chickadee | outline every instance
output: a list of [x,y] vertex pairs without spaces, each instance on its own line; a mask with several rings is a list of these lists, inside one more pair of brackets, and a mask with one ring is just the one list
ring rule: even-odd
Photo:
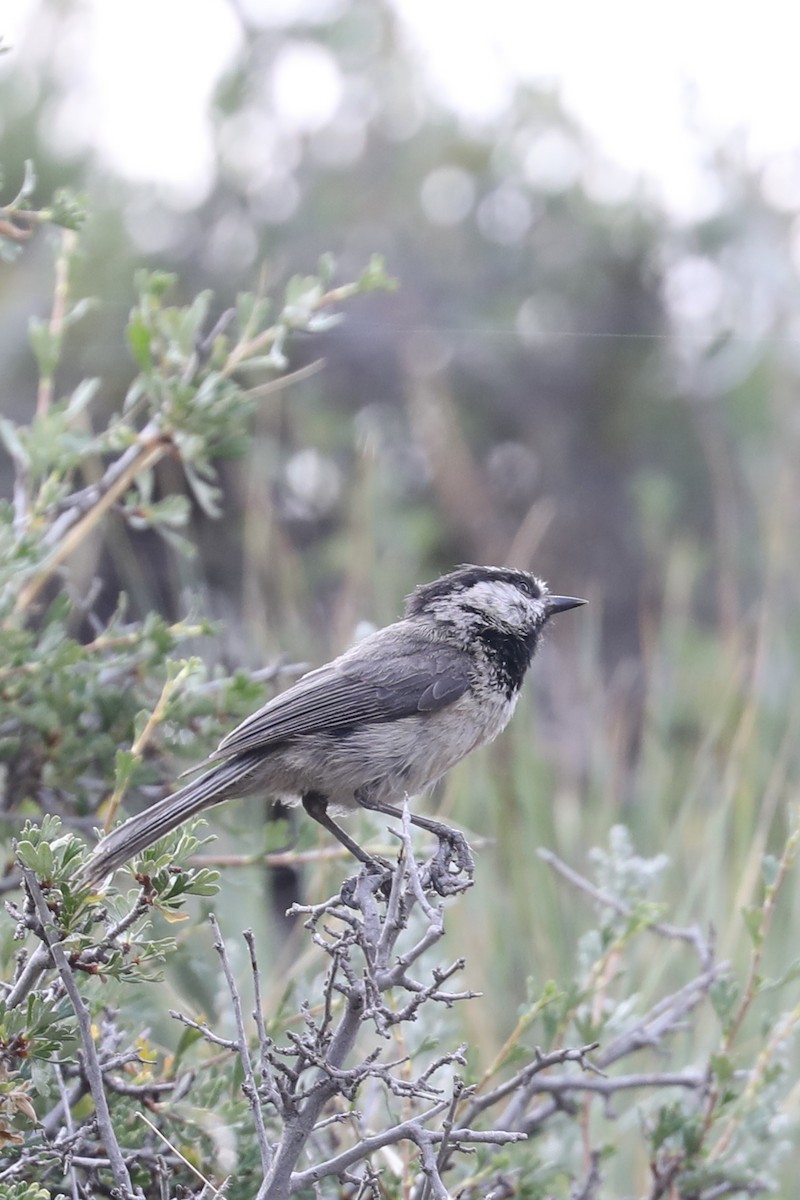
[[[270,795],[298,803],[363,863],[372,859],[330,816],[359,806],[398,818],[402,812],[391,804],[426,789],[475,748],[493,740],[509,722],[544,627],[551,616],[585,603],[582,599],[551,595],[543,582],[528,572],[507,568],[466,565],[430,583],[421,585],[407,598],[404,619],[371,634],[330,663],[308,673],[237,726],[202,766],[211,766],[202,776],[133,817],[99,841],[83,877],[94,884],[189,818],[234,796]],[[441,837],[452,830],[417,814],[411,822]]]

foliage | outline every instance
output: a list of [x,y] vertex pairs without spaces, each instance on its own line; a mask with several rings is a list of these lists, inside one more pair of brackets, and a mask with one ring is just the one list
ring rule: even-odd
[[[37,184],[36,172],[32,161],[27,159],[23,176],[15,196],[0,206],[0,261],[10,262],[19,254],[37,226],[49,223],[67,230],[79,231],[86,218],[85,198],[75,195],[67,189],[61,188],[55,191],[49,204],[38,209],[33,206],[32,200]],[[36,324],[31,332],[35,350],[40,327]],[[0,189],[5,181],[0,172]],[[43,358],[36,352],[41,367]]]
[[[171,625],[154,614],[132,621],[124,595],[104,623],[92,611],[98,595],[80,596],[53,584],[63,567],[110,514],[136,529],[154,530],[180,549],[185,545],[178,532],[190,516],[190,498],[209,515],[218,515],[215,459],[242,451],[259,388],[243,389],[233,376],[245,368],[274,374],[286,365],[275,352],[292,330],[312,327],[331,307],[359,292],[388,284],[377,259],[356,283],[333,288],[330,281],[332,265],[326,258],[319,278],[289,281],[286,300],[270,323],[266,297],[240,295],[236,312],[223,313],[210,332],[204,332],[212,297],[206,293],[183,309],[165,303],[173,279],[160,272],[137,276],[138,299],[128,323],[128,340],[140,371],[130,384],[122,408],[99,431],[92,428],[87,413],[99,381],[85,380],[66,399],[53,399],[52,386],[64,330],[85,306],[60,303],[57,321],[35,324],[33,341],[41,372],[36,415],[28,427],[0,417],[0,437],[16,468],[14,499],[0,510],[0,655],[0,719],[4,731],[0,754],[8,770],[7,790],[14,808],[29,811],[67,807],[111,821],[129,788],[158,780],[152,742],[162,724],[208,737],[219,731],[218,716],[252,704],[254,691],[239,677],[210,680],[199,658],[171,662],[174,649],[211,631],[208,622],[190,617]],[[157,493],[156,466],[167,460],[181,465],[190,495]],[[63,243],[56,277],[67,278],[73,242]],[[105,796],[110,778],[116,780],[112,794]]]
[[[145,1196],[299,1196],[424,1197],[601,1197],[609,1179],[642,1197],[750,1195],[775,1186],[786,1150],[793,1039],[800,1016],[794,960],[772,975],[765,965],[798,848],[797,824],[760,851],[762,874],[741,918],[750,943],[747,954],[720,962],[712,936],[695,923],[673,924],[658,894],[669,868],[664,853],[644,857],[621,825],[589,857],[590,875],[547,850],[541,859],[569,889],[570,931],[559,976],[531,979],[515,1025],[496,1048],[489,1024],[469,1015],[483,1004],[469,980],[482,938],[500,944],[508,957],[530,958],[501,881],[460,876],[446,905],[436,889],[435,865],[401,829],[401,852],[386,876],[363,871],[334,889],[294,911],[305,919],[304,946],[284,973],[269,969],[253,933],[227,935],[210,915],[216,955],[185,918],[215,895],[220,882],[195,826],[186,827],[142,855],[101,894],[80,884],[87,848],[78,831],[114,818],[174,775],[168,752],[198,760],[228,722],[257,702],[258,680],[209,673],[197,657],[172,657],[208,627],[200,616],[170,624],[154,615],[133,619],[121,600],[105,623],[98,620],[95,595],[76,593],[67,574],[75,551],[119,520],[156,530],[178,549],[190,501],[162,490],[158,463],[179,463],[194,504],[218,513],[216,459],[242,449],[263,386],[240,387],[241,370],[283,371],[286,339],[356,292],[384,282],[376,265],[355,285],[332,287],[327,260],[316,278],[292,282],[272,322],[263,297],[244,297],[208,331],[210,296],[176,308],[165,301],[173,281],[158,272],[140,276],[128,339],[138,370],[121,407],[96,431],[89,420],[93,390],[87,382],[56,400],[53,383],[72,309],[65,297],[73,246],[68,237],[57,260],[61,316],[33,334],[41,384],[31,425],[2,424],[3,442],[17,469],[13,498],[3,509],[0,554],[0,724],[8,855],[3,887],[9,895],[0,946],[4,983],[0,1013],[0,1197],[42,1200],[62,1194]],[[476,899],[484,916],[469,922],[469,955],[452,954],[445,934]],[[518,794],[531,802],[531,780],[547,769],[517,754]],[[189,943],[193,969],[211,986],[179,988],[181,942]],[[579,896],[591,904],[591,920],[575,919]],[[470,772],[485,809],[489,782]],[[531,841],[516,837],[529,876]],[[248,858],[277,866],[292,852]]]
[[[330,899],[297,908],[318,954],[309,976],[294,974],[279,1006],[263,1011],[264,982],[252,931],[245,931],[255,1022],[246,1020],[241,989],[216,918],[210,917],[225,984],[214,1016],[172,1011],[184,1030],[173,1055],[152,1044],[125,992],[130,979],[160,980],[151,967],[174,953],[173,940],[153,937],[155,913],[173,914],[188,897],[210,895],[216,889],[216,874],[184,865],[199,845],[190,829],[171,836],[132,866],[138,887],[94,896],[75,882],[87,854],[83,841],[46,817],[41,830],[27,825],[16,847],[25,880],[23,901],[7,906],[22,941],[41,939],[51,948],[57,969],[30,973],[39,951],[17,958],[16,980],[0,1009],[1,1129],[6,1148],[0,1188],[37,1179],[58,1188],[72,1178],[95,1195],[114,1181],[123,1194],[157,1196],[168,1174],[170,1195],[203,1195],[204,1179],[228,1199],[336,1194],[345,1179],[367,1196],[567,1196],[597,1197],[623,1137],[630,1138],[628,1096],[644,1094],[640,1137],[652,1181],[648,1197],[747,1195],[771,1188],[787,1143],[775,1123],[775,1111],[789,1083],[787,1050],[800,1019],[800,1006],[783,1014],[756,1053],[738,1038],[745,1014],[776,983],[759,978],[759,939],[742,991],[699,929],[674,927],[661,920],[650,896],[659,869],[635,854],[623,829],[613,830],[610,850],[596,853],[597,882],[582,876],[548,852],[546,861],[594,904],[597,924],[581,940],[572,977],[531,994],[505,1044],[490,1063],[461,1041],[455,1007],[471,1003],[476,994],[451,984],[465,962],[433,963],[430,954],[444,936],[444,904],[436,894],[436,859],[417,860],[406,824],[397,864],[387,877],[364,868]],[[636,947],[651,938],[684,946],[686,981],[647,1005],[637,993]],[[719,1018],[715,1047],[701,1060],[677,1066],[686,1032],[711,1005]],[[759,905],[759,929],[766,932],[780,887],[793,861],[800,831],[792,835]],[[107,1096],[107,1120],[98,1111],[98,1088]],[[86,1003],[92,1018],[82,1030],[79,1013]],[[655,1067],[638,1063],[643,1052],[659,1061]]]

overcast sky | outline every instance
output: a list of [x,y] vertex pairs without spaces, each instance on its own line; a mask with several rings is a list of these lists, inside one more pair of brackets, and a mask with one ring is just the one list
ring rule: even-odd
[[[783,0],[737,3],[733,0],[672,0],[668,5],[631,0],[578,0],[561,4],[536,0],[492,0],[491,7],[457,0],[394,0],[435,92],[471,120],[482,121],[502,110],[516,79],[552,86],[613,163],[648,180],[653,191],[678,215],[697,216],[713,202],[701,164],[706,135],[737,135],[744,152],[754,164],[771,160],[776,189],[800,206],[800,68],[800,8]],[[117,171],[131,178],[163,180],[184,193],[187,205],[202,197],[213,159],[204,114],[214,83],[239,48],[238,25],[231,0],[73,0],[78,20],[71,43],[60,47],[61,69],[84,72],[82,90],[51,132],[63,144],[91,139]],[[284,64],[278,99],[287,114],[301,125],[322,121],[337,99],[337,80],[323,53],[315,63],[298,57]],[[35,34],[30,25],[36,0],[0,0],[0,31],[9,45],[35,57]],[[260,16],[336,10],[339,0],[236,0],[240,7]],[[143,60],[155,85],[150,89],[140,87]]]

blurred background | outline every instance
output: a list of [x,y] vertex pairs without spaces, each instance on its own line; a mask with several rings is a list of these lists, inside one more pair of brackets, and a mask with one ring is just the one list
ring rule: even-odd
[[[88,375],[102,377],[101,404],[118,404],[134,371],[121,337],[138,264],[176,270],[180,301],[211,287],[220,311],[265,271],[276,284],[332,251],[343,279],[358,273],[372,251],[384,254],[398,291],[358,298],[335,331],[290,346],[291,367],[325,364],[260,408],[246,457],[225,465],[226,512],[221,522],[195,515],[196,560],[172,558],[161,543],[115,528],[93,568],[145,607],[181,614],[191,594],[224,623],[217,652],[230,665],[260,666],[280,653],[316,663],[351,642],[361,623],[393,620],[410,588],[463,560],[530,566],[559,592],[588,596],[591,606],[557,622],[510,734],[460,773],[434,802],[490,844],[482,860],[502,869],[505,886],[471,893],[453,932],[474,950],[470,969],[507,983],[484,1002],[485,1030],[504,1027],[530,973],[542,979],[562,968],[582,919],[530,855],[542,843],[578,864],[616,821],[627,822],[642,853],[672,856],[667,895],[680,920],[716,920],[725,955],[741,945],[738,911],[755,893],[762,851],[781,842],[798,775],[798,698],[793,676],[800,635],[800,426],[796,396],[800,363],[800,85],[795,58],[800,18],[770,0],[757,6],[609,3],[456,5],[414,0],[5,0],[0,85],[3,189],[14,195],[28,157],[36,161],[43,195],[65,183],[88,194],[92,216],[82,236],[76,290],[103,303],[72,332],[59,391]],[[0,411],[21,422],[29,417],[36,384],[25,324],[50,310],[53,247],[41,235],[13,267],[0,267]],[[800,908],[796,887],[783,920],[787,938]]]

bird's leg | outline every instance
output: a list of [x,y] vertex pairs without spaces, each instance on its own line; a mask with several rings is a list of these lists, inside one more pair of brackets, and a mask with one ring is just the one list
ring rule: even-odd
[[338,840],[357,860],[366,865],[375,865],[376,861],[330,817],[327,811],[327,800],[322,794],[311,792],[302,795],[302,803],[306,812]]
[[282,854],[287,853],[295,849],[297,842],[297,829],[292,814],[292,809],[286,804],[280,800],[268,799],[266,803],[266,820],[270,823],[276,823],[281,820],[285,820],[287,824],[288,837],[286,841],[280,845],[271,849],[270,854]]
[[[327,800],[322,794],[312,792],[302,796],[302,803],[306,812],[330,833],[359,861],[374,875],[373,884],[387,899],[391,888],[392,868],[384,859],[370,855],[331,818],[327,811]],[[351,878],[343,884],[341,894],[342,900],[351,907],[357,883],[356,878]]]
[[[474,859],[467,840],[462,833],[445,824],[417,814],[409,814],[409,819],[412,824],[427,831],[437,838],[440,847],[432,862],[431,881],[438,892],[443,895],[460,890],[462,885],[453,885],[453,877],[462,873],[471,880],[474,870]],[[357,802],[366,809],[402,820],[403,812],[395,806],[374,800],[362,789],[356,792]],[[451,871],[451,864],[455,867],[455,871]]]

